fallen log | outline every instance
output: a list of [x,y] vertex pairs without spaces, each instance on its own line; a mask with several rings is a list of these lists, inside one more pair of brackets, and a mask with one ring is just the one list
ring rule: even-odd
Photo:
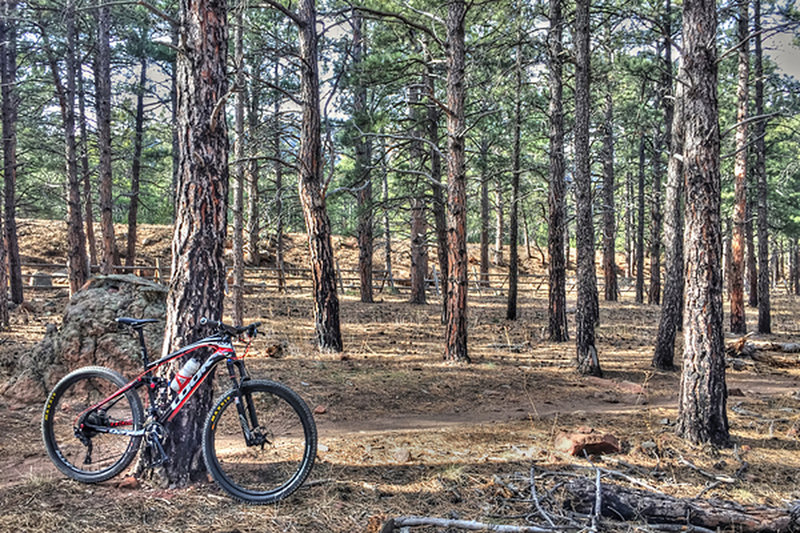
[[[790,533],[800,531],[800,503],[788,509],[757,505],[745,505],[730,501],[713,499],[677,498],[669,495],[625,487],[620,485],[601,483],[601,516],[616,521],[643,521],[649,524],[668,524],[704,527],[712,530],[733,531],[740,533]],[[596,487],[592,479],[580,478],[569,482],[565,487],[567,494],[563,504],[566,509],[588,515],[595,513]]]

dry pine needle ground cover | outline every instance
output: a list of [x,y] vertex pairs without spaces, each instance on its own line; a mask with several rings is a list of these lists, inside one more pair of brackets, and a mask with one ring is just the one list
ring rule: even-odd
[[[405,304],[402,296],[379,294],[375,305],[362,304],[349,292],[342,296],[344,355],[319,355],[313,346],[309,295],[261,293],[247,295],[247,320],[262,320],[264,327],[248,366],[254,376],[283,381],[299,392],[317,413],[320,444],[317,463],[306,486],[286,501],[273,506],[255,507],[235,503],[211,483],[176,489],[143,486],[126,490],[115,480],[97,485],[85,485],[63,478],[48,461],[39,435],[40,405],[21,405],[0,396],[0,531],[60,532],[143,531],[153,532],[374,531],[390,516],[421,515],[522,525],[534,511],[531,502],[519,502],[513,486],[533,473],[543,479],[556,470],[594,477],[589,462],[554,452],[552,444],[556,432],[586,426],[613,433],[623,442],[623,453],[594,460],[594,465],[625,474],[669,495],[713,497],[782,507],[800,498],[800,399],[797,394],[800,375],[797,356],[771,354],[773,364],[754,362],[739,370],[728,369],[729,408],[734,448],[718,449],[691,446],[673,436],[679,372],[656,372],[649,366],[659,307],[634,305],[627,293],[619,303],[602,303],[597,345],[606,380],[578,378],[573,369],[574,343],[552,344],[542,339],[546,318],[546,293],[523,288],[518,321],[505,321],[505,299],[489,294],[472,296],[469,319],[471,365],[451,365],[442,362],[442,333],[436,301],[419,307]],[[64,299],[52,304],[54,296],[32,293],[29,307],[13,311],[11,331],[0,333],[0,380],[14,373],[16,359],[42,337],[46,322],[58,322]],[[779,292],[774,295],[772,340],[795,343],[800,337],[800,301]],[[634,526],[616,527],[620,530],[637,530]],[[751,323],[756,311],[748,309]]]

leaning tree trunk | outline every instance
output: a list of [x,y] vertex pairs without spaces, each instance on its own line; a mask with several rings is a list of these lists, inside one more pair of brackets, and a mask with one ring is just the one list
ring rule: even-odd
[[101,214],[101,222],[103,249],[103,259],[101,265],[101,273],[106,274],[111,273],[114,266],[119,263],[116,252],[113,218],[112,175],[111,130],[111,106],[110,35],[111,17],[110,6],[102,0],[98,0],[97,49],[95,79],[99,161],[98,165],[99,181],[99,202]]
[[[665,279],[663,299],[655,349],[652,363],[655,368],[666,370],[674,369],[675,336],[682,319],[683,292],[684,288],[683,259],[683,168],[682,160],[684,133],[682,67],[679,71],[678,81],[675,85],[675,96],[671,121],[671,136],[667,172],[664,235],[665,259]],[[670,0],[667,0],[667,14],[670,10]]]
[[[175,224],[172,245],[172,268],[167,303],[164,355],[194,340],[197,322],[201,316],[217,320],[222,318],[225,277],[224,251],[227,226],[228,170],[228,140],[225,113],[220,111],[227,88],[226,64],[227,48],[226,0],[180,0],[181,26],[184,30],[184,53],[178,55],[177,72],[179,153]],[[165,464],[165,474],[171,484],[180,486],[206,477],[201,455],[201,437],[205,414],[211,405],[213,390],[210,378],[195,393],[171,423],[165,449],[171,460]]]
[[[144,121],[144,102],[145,86],[147,79],[147,56],[143,52],[140,61],[140,71],[139,84],[136,91],[137,97],[136,104],[134,149],[131,173],[130,203],[128,213],[128,229],[125,264],[130,267],[134,266],[136,258],[136,251],[140,186],[141,163],[143,143]],[[146,36],[142,35],[143,41]]]
[[749,50],[749,2],[741,2],[739,6],[737,40],[739,40],[738,51],[737,116],[735,143],[734,181],[735,185],[733,215],[733,228],[731,240],[731,248],[732,252],[730,274],[728,281],[731,311],[730,324],[731,332],[737,334],[746,334],[746,327],[744,299],[746,215],[747,211],[747,160],[748,126],[746,121],[748,116]]
[[[766,160],[765,155],[766,148],[765,144],[766,124],[765,119],[759,119],[755,125],[755,135],[754,150],[756,154],[755,169],[758,196],[757,203],[758,268],[758,333],[771,333],[770,288],[768,229]],[[761,26],[761,0],[754,0],[754,27],[755,51],[754,64],[755,90],[755,105],[754,114],[759,117],[764,115],[764,78]]]
[[244,306],[244,185],[246,164],[245,159],[245,125],[246,87],[244,67],[244,28],[243,7],[241,6],[235,10],[236,19],[234,29],[234,58],[236,93],[234,105],[234,118],[235,138],[234,153],[235,161],[232,197],[233,231],[232,241],[233,263],[232,309],[232,317],[234,324],[239,325],[243,324]]
[[563,29],[562,6],[561,0],[551,0],[549,13],[550,27],[548,34],[549,84],[550,90],[549,104],[550,134],[549,188],[548,195],[549,214],[548,235],[549,266],[548,271],[549,280],[548,289],[548,336],[551,341],[563,342],[568,340],[566,305],[565,226],[565,199],[566,195],[564,151],[563,72],[563,48],[562,41]]
[[[371,171],[372,148],[370,138],[359,134],[355,140],[355,173],[358,190],[357,194],[359,259],[358,264],[361,302],[373,303],[373,242],[374,226]],[[353,119],[359,127],[360,132],[370,133],[370,126],[367,104],[367,89],[362,76],[357,76],[353,97]],[[353,45],[352,49],[353,63],[352,68],[358,73],[364,70],[364,57],[366,53],[366,40],[364,36],[363,21],[360,12],[354,10],[352,23],[353,29]]]
[[466,8],[464,0],[452,0],[449,4],[447,20],[447,105],[449,112],[447,116],[448,150],[448,208],[447,231],[448,242],[447,319],[445,338],[445,359],[451,361],[470,362],[467,347],[467,295],[468,291],[467,276],[468,261],[466,245],[466,184],[465,151],[466,124],[465,115],[465,26]]
[[591,375],[598,376],[602,374],[595,346],[595,325],[598,320],[598,300],[595,269],[594,236],[592,208],[590,161],[589,156],[590,146],[589,131],[590,99],[589,10],[590,0],[578,0],[576,8],[575,37],[576,59],[575,120],[575,158],[577,273],[578,293],[576,319],[576,340],[578,372],[583,375]]
[[316,341],[321,351],[341,352],[343,348],[340,328],[339,303],[337,294],[330,221],[327,214],[323,178],[321,139],[321,122],[319,100],[318,43],[315,0],[301,0],[299,7],[302,105],[303,113],[298,161],[300,169],[299,192],[308,234],[314,297],[314,314]]
[[[3,34],[0,38],[0,78],[2,82],[2,114],[4,186],[5,211],[4,216],[4,248],[7,260],[11,301],[16,304],[23,303],[23,288],[16,219],[16,188],[17,166],[16,132],[17,112],[19,101],[16,85],[16,72],[17,68],[16,53],[16,1],[7,0],[2,3],[2,30]],[[0,294],[0,321],[4,324],[8,323],[7,309],[5,306],[6,294]],[[6,287],[6,282],[0,275],[0,287]],[[6,260],[1,260],[0,265],[6,264]]]
[[726,410],[726,397],[722,296],[720,210],[720,137],[718,121],[716,32],[717,16],[715,0],[687,0],[683,6],[683,66],[685,74],[685,100],[686,132],[683,156],[686,191],[686,225],[684,234],[686,285],[684,316],[684,346],[683,367],[679,396],[679,410],[676,432],[693,443],[729,444],[729,427]]
[[613,101],[610,83],[606,76],[607,89],[605,95],[604,121],[601,129],[603,137],[603,149],[602,153],[603,171],[602,197],[603,201],[603,257],[604,283],[604,297],[606,301],[618,301],[618,288],[616,258],[616,228],[615,195],[613,116]]

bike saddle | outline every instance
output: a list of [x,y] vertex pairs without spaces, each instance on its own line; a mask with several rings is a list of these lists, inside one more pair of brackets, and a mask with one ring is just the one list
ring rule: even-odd
[[119,317],[115,319],[118,324],[130,326],[133,328],[142,328],[145,324],[158,322],[160,320],[151,318],[144,319],[140,319],[125,317]]

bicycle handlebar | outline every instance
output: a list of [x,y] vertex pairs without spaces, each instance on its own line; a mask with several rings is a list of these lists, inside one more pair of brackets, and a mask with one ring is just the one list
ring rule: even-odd
[[233,336],[241,336],[242,334],[246,334],[250,337],[255,337],[258,332],[257,328],[261,325],[261,322],[256,322],[246,326],[230,326],[220,321],[212,320],[205,317],[202,317],[198,323],[202,326],[210,326],[217,329],[220,332]]

